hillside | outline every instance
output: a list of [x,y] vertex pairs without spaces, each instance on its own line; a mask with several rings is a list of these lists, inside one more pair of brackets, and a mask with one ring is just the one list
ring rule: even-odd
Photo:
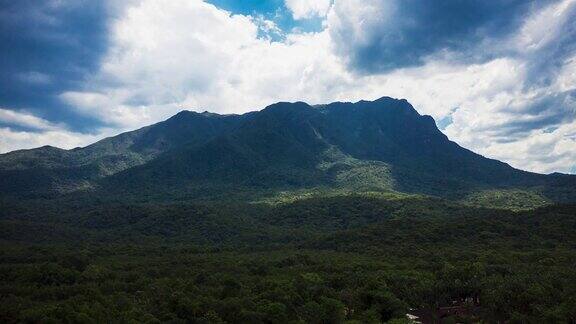
[[248,199],[274,196],[280,193],[316,190],[329,191],[368,191],[418,193],[465,201],[479,205],[501,204],[501,200],[513,200],[518,208],[543,205],[555,202],[576,201],[576,176],[555,174],[548,176],[517,170],[502,162],[483,157],[459,146],[441,133],[430,116],[421,116],[407,101],[384,97],[377,100],[352,103],[338,102],[314,107],[302,102],[273,104],[260,111],[240,115],[182,112],[163,122],[106,139],[86,147],[69,150],[45,147],[0,155],[0,195],[20,197],[56,197],[65,193],[135,197],[142,201],[149,199],[217,199],[230,195]]
[[102,140],[86,147],[69,150],[64,150],[48,146],[35,149],[16,151],[0,155],[0,176],[3,180],[0,184],[0,194],[9,195],[20,195],[57,194],[89,189],[93,187],[96,180],[109,176],[123,170],[151,161],[162,153],[168,151],[186,143],[190,145],[199,145],[220,134],[232,128],[241,121],[242,117],[234,115],[222,116],[211,114],[184,111],[163,122]]

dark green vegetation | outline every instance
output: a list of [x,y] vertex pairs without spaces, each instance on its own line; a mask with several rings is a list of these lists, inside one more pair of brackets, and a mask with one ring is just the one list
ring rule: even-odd
[[[576,205],[554,206],[519,212],[468,207],[437,199],[414,196],[385,196],[373,194],[309,198],[281,204],[236,204],[186,203],[94,205],[54,204],[49,201],[30,201],[25,205],[5,201],[1,216],[0,322],[71,322],[276,323],[404,322],[410,307],[432,319],[437,314],[436,309],[466,298],[480,300],[479,306],[462,303],[464,309],[473,309],[459,320],[508,321],[515,323],[568,323],[576,321]],[[445,322],[456,321],[459,317],[447,316]]]
[[123,323],[127,322],[216,323],[408,323],[406,313],[417,314],[424,322],[576,323],[576,177],[562,174],[542,175],[517,170],[501,162],[482,157],[448,140],[436,127],[431,117],[419,115],[406,101],[383,98],[373,102],[341,103],[312,107],[304,103],[278,103],[256,113],[226,116],[183,112],[161,123],[69,151],[48,147],[0,155],[0,322]]

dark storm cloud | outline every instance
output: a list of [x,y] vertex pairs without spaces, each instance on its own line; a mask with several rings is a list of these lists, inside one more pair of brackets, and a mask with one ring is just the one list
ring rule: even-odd
[[75,115],[60,102],[56,96],[63,91],[77,88],[85,77],[96,69],[106,46],[106,13],[104,1],[78,0],[47,0],[43,1],[33,0],[0,0],[0,107],[12,109],[26,109],[50,120],[63,120],[80,128],[85,124],[81,117]]
[[[555,81],[559,71],[563,68],[567,60],[571,59],[576,53],[576,5],[571,5],[567,11],[567,15],[568,19],[562,24],[559,32],[554,33],[554,39],[543,46],[532,52],[528,52],[520,51],[519,55],[526,55],[525,59],[528,63],[526,83],[526,87],[530,88],[548,86]],[[553,24],[553,21],[548,22]]]
[[503,125],[484,130],[494,136],[499,143],[513,142],[519,140],[528,135],[529,132],[536,129],[541,129],[550,132],[556,129],[561,125],[572,122],[576,119],[576,90],[544,95],[523,106],[521,111],[515,111],[510,108],[503,109],[502,112],[510,114],[514,118],[511,118]]
[[[537,129],[556,129],[560,126],[574,121],[576,117],[576,93],[561,85],[559,76],[576,56],[576,5],[570,2],[551,0],[496,0],[492,1],[466,0],[425,1],[419,0],[365,0],[362,6],[346,6],[344,2],[335,2],[335,12],[330,31],[337,49],[347,62],[350,68],[362,74],[380,74],[403,68],[420,66],[429,61],[443,61],[452,65],[482,63],[499,58],[514,60],[521,71],[516,76],[520,92],[516,94],[525,101],[521,106],[501,107],[507,118],[479,131],[490,134],[495,141],[503,143],[518,141]],[[452,123],[450,115],[437,123],[441,127],[446,127]]]
[[[347,24],[356,22],[344,17],[342,25],[332,30],[332,34],[341,53],[347,57],[352,67],[364,73],[378,73],[400,68],[421,65],[426,57],[441,52],[449,52],[453,60],[465,62],[481,62],[502,55],[503,48],[498,47],[498,41],[516,31],[531,10],[542,7],[553,2],[548,0],[531,1],[523,0],[451,0],[433,1],[411,0],[372,1],[376,9],[375,15],[386,15],[383,19],[371,18],[359,22],[365,25],[360,36],[356,30]],[[346,15],[344,11],[339,15]]]

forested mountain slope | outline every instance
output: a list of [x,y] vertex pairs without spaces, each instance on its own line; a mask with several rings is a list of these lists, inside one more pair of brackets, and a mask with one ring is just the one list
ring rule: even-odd
[[0,194],[18,196],[57,195],[72,192],[136,196],[143,200],[154,197],[195,199],[216,198],[243,193],[247,196],[272,195],[279,192],[310,190],[387,191],[418,193],[487,204],[502,198],[537,202],[541,204],[576,201],[576,175],[541,175],[515,169],[505,163],[480,156],[451,141],[438,129],[430,116],[421,116],[407,101],[384,97],[377,100],[352,103],[338,102],[314,107],[302,102],[273,104],[260,111],[239,115],[182,112],[164,122],[106,139],[86,147],[69,150],[45,147],[0,155]]
[[67,150],[46,146],[36,149],[16,151],[0,155],[0,194],[15,195],[55,194],[88,189],[93,187],[95,180],[111,175],[123,170],[148,162],[162,153],[184,144],[199,145],[220,134],[232,128],[241,121],[242,117],[235,115],[222,116],[208,113],[197,113],[184,111],[163,122],[102,140],[86,147]]

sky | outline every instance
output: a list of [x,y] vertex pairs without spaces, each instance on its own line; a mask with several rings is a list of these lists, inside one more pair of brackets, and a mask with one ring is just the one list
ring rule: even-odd
[[315,104],[343,101],[372,100],[384,96],[408,99],[421,114],[431,115],[445,134],[460,145],[488,157],[501,160],[521,169],[543,173],[576,173],[576,0],[436,0],[205,0],[0,0],[0,153],[46,145],[68,148],[84,146],[106,137],[161,121],[182,110],[240,113],[257,110],[278,101],[304,101]]

